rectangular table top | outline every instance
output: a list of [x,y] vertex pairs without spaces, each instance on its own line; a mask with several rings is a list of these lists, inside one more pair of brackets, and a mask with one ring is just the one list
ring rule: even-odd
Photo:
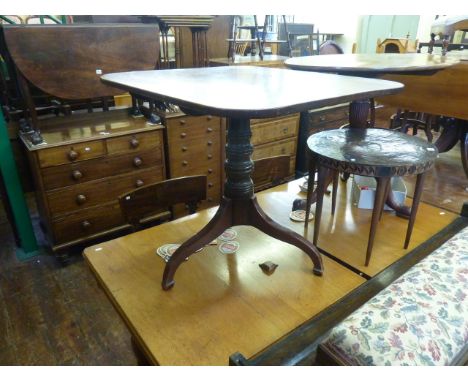
[[387,81],[299,71],[250,66],[227,66],[221,67],[139,71],[104,74],[101,78],[104,82],[142,96],[171,102],[190,111],[234,118],[260,118],[273,117],[355,100],[398,93],[403,87],[400,83]]
[[[215,213],[216,207],[187,217],[87,248],[84,255],[91,269],[151,362],[163,365],[227,365],[229,356],[238,350],[248,358],[254,355],[339,299],[363,283],[365,279],[324,256],[324,275],[320,277],[312,274],[312,263],[307,255],[297,248],[270,237],[251,227],[241,226],[235,227],[240,248],[235,255],[222,255],[215,246],[207,247],[180,266],[176,276],[176,285],[169,291],[162,291],[161,283],[165,262],[155,253],[158,247],[167,243],[181,243],[199,231]],[[262,192],[257,195],[260,204],[267,213],[274,209],[276,214],[289,215],[292,200],[298,193],[299,189],[297,181]],[[279,265],[275,272],[269,276],[263,273],[258,264],[271,261]],[[299,229],[303,223],[289,223]]]

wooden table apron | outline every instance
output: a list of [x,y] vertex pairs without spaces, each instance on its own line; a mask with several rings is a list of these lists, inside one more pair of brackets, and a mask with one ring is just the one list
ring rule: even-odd
[[[452,57],[444,57],[435,55],[415,54],[338,54],[334,55],[299,57],[287,59],[285,65],[291,69],[328,73],[337,73],[343,75],[371,78],[383,78],[404,82],[404,76],[421,77],[428,77],[443,70],[459,63],[459,59]],[[368,117],[371,111],[371,98],[355,100],[350,103],[349,127],[354,128],[369,128]],[[409,218],[411,214],[410,208],[398,204],[392,192],[390,192],[385,203],[395,210],[398,216]],[[400,94],[391,96],[395,99],[402,98],[401,94],[405,94],[406,89]],[[444,152],[445,147],[441,147],[442,139],[437,146],[440,152]]]
[[[213,218],[199,233],[183,243],[173,255],[165,268],[162,284],[163,289],[168,290],[174,285],[174,275],[180,264],[187,258],[216,238],[229,227],[239,225],[251,225],[268,235],[295,246],[304,251],[313,260],[313,273],[320,276],[323,272],[322,259],[316,247],[302,236],[276,223],[263,212],[256,200],[251,174],[253,170],[250,119],[272,117],[306,110],[312,107],[320,107],[361,98],[397,93],[402,84],[378,80],[356,79],[343,79],[338,76],[300,72],[278,69],[240,66],[157,71],[149,71],[107,74],[101,77],[102,81],[126,90],[138,96],[176,103],[186,114],[202,114],[206,113],[226,117],[228,129],[226,148],[226,180],[223,197],[219,209]],[[304,90],[304,85],[322,82],[315,94]]]

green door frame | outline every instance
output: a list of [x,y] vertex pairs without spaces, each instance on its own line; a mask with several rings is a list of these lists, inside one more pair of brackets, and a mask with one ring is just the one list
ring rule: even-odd
[[13,217],[17,230],[21,246],[23,253],[17,253],[17,257],[21,260],[27,259],[37,255],[37,251],[38,247],[27,205],[25,199],[10,143],[7,127],[1,108],[0,109],[0,174],[3,178],[8,199],[10,203]]

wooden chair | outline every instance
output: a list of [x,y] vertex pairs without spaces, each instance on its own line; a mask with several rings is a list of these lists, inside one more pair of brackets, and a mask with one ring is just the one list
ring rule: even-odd
[[139,229],[144,218],[150,217],[168,210],[173,206],[180,203],[184,203],[188,205],[190,214],[194,213],[197,207],[197,203],[206,199],[206,191],[207,177],[203,175],[197,175],[171,179],[148,185],[127,193],[119,197],[119,202],[124,218],[132,227],[134,231]]
[[254,169],[252,177],[255,187],[255,192],[278,185],[279,184],[286,182],[289,175],[290,163],[290,155],[279,155],[281,156],[270,157],[257,160],[254,161]]
[[342,48],[335,42],[330,40],[327,40],[322,43],[319,48],[319,53],[320,55],[327,54],[343,54],[344,52]]

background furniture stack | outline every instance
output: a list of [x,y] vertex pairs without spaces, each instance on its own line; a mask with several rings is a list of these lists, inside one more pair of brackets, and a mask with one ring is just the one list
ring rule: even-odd
[[[162,124],[150,125],[143,116],[136,118],[130,116],[129,110],[113,110],[107,99],[122,92],[100,82],[100,74],[112,71],[153,69],[159,59],[158,26],[132,24],[120,25],[102,25],[6,26],[3,31],[8,53],[15,66],[27,106],[27,117],[20,132],[30,162],[36,189],[37,203],[42,225],[51,248],[58,251],[71,245],[128,227],[124,222],[117,201],[118,195],[146,184],[165,179],[165,172]],[[60,100],[84,101],[85,109],[65,115],[53,115],[38,116],[30,90],[34,85],[47,94]]]
[[[171,28],[175,29],[176,41],[176,47],[179,42],[177,36],[180,33],[178,28],[189,28],[192,36],[192,51],[193,67],[200,67],[208,66],[208,55],[207,30],[211,27],[214,17],[209,15],[205,16],[197,15],[184,16],[168,15],[159,15],[155,16],[141,16],[142,22],[154,22],[158,23],[161,32],[162,40],[162,45],[161,68],[170,68],[169,59],[168,33]],[[175,55],[176,67],[180,67],[180,48],[175,48]]]
[[[247,51],[252,56],[258,56],[262,61],[264,57],[266,45],[274,46],[272,53],[277,51],[277,44],[281,45],[286,43],[288,55],[289,57],[291,53],[291,48],[290,41],[286,38],[281,39],[271,38],[268,31],[273,28],[274,17],[267,15],[265,17],[263,26],[258,25],[256,14],[251,16],[235,16],[233,22],[231,35],[227,40],[229,43],[229,47],[227,57],[234,62],[237,54],[246,55]],[[288,36],[286,17],[282,15],[283,23],[284,35]],[[246,38],[242,33],[243,31],[247,31],[250,35]],[[247,20],[251,17],[253,24]]]

